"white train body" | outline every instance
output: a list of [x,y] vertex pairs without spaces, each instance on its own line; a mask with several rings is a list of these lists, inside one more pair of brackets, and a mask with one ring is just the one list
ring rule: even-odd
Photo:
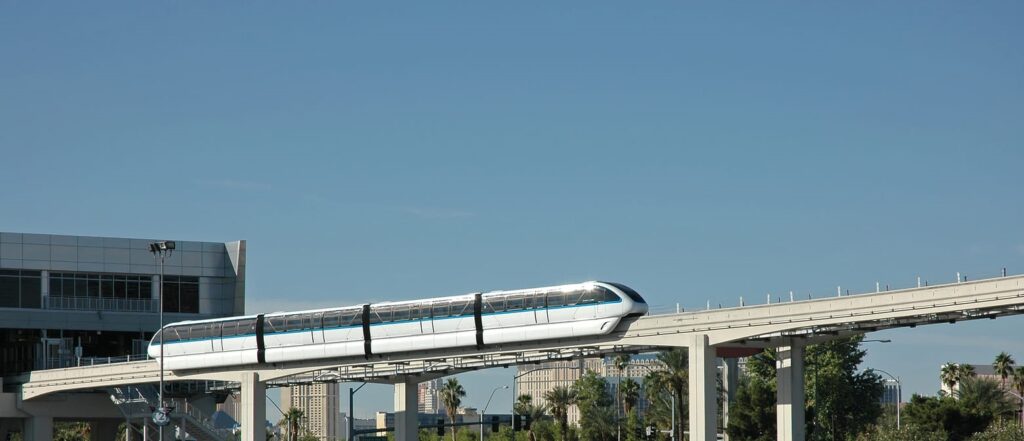
[[624,285],[602,282],[587,283],[523,290],[489,292],[422,300],[369,304],[360,306],[174,323],[166,326],[154,336],[148,349],[149,356],[160,360],[162,343],[164,366],[170,370],[271,363],[330,358],[365,357],[382,354],[468,346],[480,347],[491,344],[607,334],[614,329],[622,318],[647,313],[647,305],[640,295]]

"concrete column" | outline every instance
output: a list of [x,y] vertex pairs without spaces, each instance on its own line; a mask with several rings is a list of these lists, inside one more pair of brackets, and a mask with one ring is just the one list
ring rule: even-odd
[[53,418],[46,416],[36,416],[25,419],[25,440],[38,441],[53,441]]
[[[717,441],[717,395],[716,391],[717,375],[715,349],[709,344],[707,335],[699,334],[690,336],[688,352],[689,362],[689,432],[691,441]],[[682,434],[677,434],[676,439],[683,440]]]
[[116,440],[118,431],[118,426],[122,421],[115,419],[97,419],[89,422],[91,433],[91,440],[98,441],[112,441]]
[[43,270],[41,273],[41,287],[40,291],[41,303],[40,302],[41,308],[46,309],[47,307],[46,302],[46,298],[49,294],[49,271]]
[[266,437],[266,410],[265,406],[266,394],[266,383],[259,380],[259,374],[254,372],[246,372],[242,374],[241,387],[241,410],[240,414],[241,436],[241,441],[264,441]]
[[796,344],[786,347],[778,347],[777,353],[777,441],[805,441],[805,396],[804,373],[804,347]]
[[722,380],[724,392],[723,401],[723,426],[724,440],[729,441],[728,433],[724,433],[729,421],[730,411],[730,406],[735,400],[736,392],[739,385],[739,379],[738,358],[723,358],[723,367]]
[[[158,290],[160,287],[160,276],[155,274],[151,276],[151,297],[154,301],[159,299],[159,294]],[[156,264],[159,265],[159,263]]]
[[402,381],[394,384],[395,441],[418,441],[418,395],[417,390],[418,382],[413,379],[407,377]]

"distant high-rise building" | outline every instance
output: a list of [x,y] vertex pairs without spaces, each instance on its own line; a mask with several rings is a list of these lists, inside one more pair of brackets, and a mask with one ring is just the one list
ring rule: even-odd
[[[628,366],[620,373],[612,357],[545,363],[534,365],[517,367],[517,377],[515,381],[516,395],[530,395],[535,405],[547,404],[544,394],[558,386],[569,387],[587,370],[593,371],[607,381],[609,394],[614,397],[620,379],[630,378],[642,384],[642,378],[650,373],[663,367],[654,354],[640,354],[632,357]],[[566,413],[570,424],[577,424],[580,418],[577,406],[571,406]],[[643,413],[648,406],[642,390],[637,405],[638,412]]]
[[895,405],[900,402],[899,392],[900,394],[900,386],[896,381],[889,379],[885,379],[883,385],[883,392],[880,400],[880,404]]
[[445,413],[443,405],[440,399],[440,390],[444,384],[442,378],[423,382],[418,384],[418,412],[425,414],[436,414]]
[[324,441],[335,441],[341,432],[339,421],[339,400],[338,385],[334,383],[317,383],[306,385],[298,385],[281,388],[281,408],[286,411],[293,407],[304,411],[304,420],[300,425],[304,434],[308,433]]

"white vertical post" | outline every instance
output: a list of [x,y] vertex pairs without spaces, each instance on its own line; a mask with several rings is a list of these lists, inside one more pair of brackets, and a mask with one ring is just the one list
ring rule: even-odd
[[[407,377],[394,384],[395,437],[395,441],[418,441],[418,397],[417,390],[418,382],[408,377]],[[457,429],[454,426],[452,430]]]
[[739,384],[738,358],[723,358],[723,370],[722,379],[724,392],[722,414],[724,440],[729,441],[729,437],[725,430],[728,426],[730,413],[729,409],[731,405],[735,400],[736,390]]
[[715,364],[715,350],[709,343],[707,335],[697,334],[690,337],[688,352],[689,364],[689,441],[716,441],[717,435],[717,395],[716,391],[717,371]]
[[266,419],[266,412],[265,403],[266,397],[265,382],[260,381],[258,373],[245,371],[242,375],[241,386],[241,441],[264,441],[266,437],[265,423]]
[[777,352],[777,441],[805,441],[805,407],[804,362],[804,347],[796,344],[786,347],[778,347]]

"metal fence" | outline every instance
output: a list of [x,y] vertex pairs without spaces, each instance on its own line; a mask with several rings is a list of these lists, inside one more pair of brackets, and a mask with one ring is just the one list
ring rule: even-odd
[[123,312],[154,312],[158,311],[158,301],[155,299],[120,299],[108,298],[86,297],[44,296],[44,308],[58,310],[93,310]]

